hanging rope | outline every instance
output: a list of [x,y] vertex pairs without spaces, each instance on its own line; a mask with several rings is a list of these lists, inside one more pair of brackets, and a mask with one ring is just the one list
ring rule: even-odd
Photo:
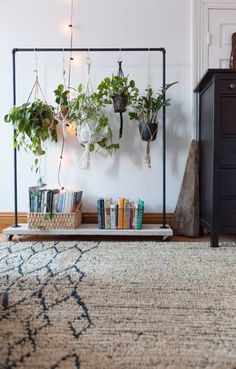
[[34,92],[34,101],[39,100],[39,95],[41,94],[44,101],[45,103],[46,101],[46,99],[41,87],[40,82],[39,84],[38,69],[38,54],[35,50],[35,70],[34,68],[35,76],[35,81],[28,97],[27,102],[27,104],[30,100]]
[[88,54],[86,58],[87,77],[86,82],[85,88],[85,92],[87,97],[91,96],[92,93],[93,95],[93,88],[91,78],[91,62],[89,50],[88,49]]
[[147,77],[147,83],[148,81],[147,86],[148,89],[151,88],[150,79],[150,70],[151,58],[150,53],[151,55],[150,51],[150,47],[148,50],[148,62]]
[[118,59],[118,67],[119,65],[118,70],[117,76],[121,77],[119,78],[124,78],[124,74],[122,68],[122,59]]
[[65,90],[66,88],[66,75],[65,60],[65,52],[63,48],[63,85]]
[[[143,136],[144,130],[145,129],[149,132],[145,132],[145,135],[149,136],[150,138],[145,141],[147,141],[146,146],[146,148],[144,160],[146,165],[150,168],[151,168],[151,156],[150,145],[151,141],[155,140],[158,129],[158,124],[156,124],[156,127],[154,131],[151,131],[149,124],[143,124],[143,126],[141,132],[141,137]],[[147,65],[148,63],[147,72],[147,89],[148,91],[151,87],[151,55],[150,48],[148,48],[148,60]]]
[[58,175],[58,185],[60,186],[61,190],[63,190],[66,188],[61,184],[60,177],[60,176],[62,161],[64,149],[64,145],[65,141],[64,136],[63,137],[61,151],[60,158],[59,156],[60,162],[59,160]]
[[[121,112],[120,110],[121,110],[116,101],[116,96],[115,98],[114,96],[113,101],[115,107],[115,111],[120,113],[120,123],[119,134],[119,138],[121,138],[123,133],[123,108]],[[121,78],[124,78],[124,74],[122,68],[122,61],[123,61],[121,57],[121,48],[120,50],[120,56],[117,62],[118,62],[118,69],[117,76]],[[122,96],[119,98],[120,102],[122,101],[124,97]]]
[[[85,147],[80,163],[80,169],[90,169],[90,145],[99,142],[106,137],[100,128],[98,131],[98,120],[90,120],[88,119],[82,123],[77,129],[77,135],[79,143]],[[89,99],[93,93],[93,90],[91,78],[91,60],[88,52],[88,56],[86,57],[87,71],[87,78],[85,88],[85,99],[84,103],[87,104]],[[96,105],[95,108],[96,110]]]
[[150,149],[150,141],[148,141],[146,146],[145,159],[145,164],[150,168],[151,168],[151,164]]

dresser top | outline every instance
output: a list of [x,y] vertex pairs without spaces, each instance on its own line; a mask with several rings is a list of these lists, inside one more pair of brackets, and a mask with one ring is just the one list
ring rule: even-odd
[[232,78],[236,78],[236,69],[208,69],[202,77],[198,84],[197,85],[194,90],[194,92],[199,92],[206,83],[211,79],[214,74],[228,74],[229,76],[232,74],[234,74],[235,76]]

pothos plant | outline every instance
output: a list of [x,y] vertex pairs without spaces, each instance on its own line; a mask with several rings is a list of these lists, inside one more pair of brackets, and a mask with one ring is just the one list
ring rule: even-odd
[[[119,148],[119,144],[114,144],[112,141],[112,132],[108,121],[108,117],[103,113],[104,102],[98,93],[93,93],[89,95],[84,90],[82,84],[80,84],[77,89],[78,95],[71,103],[71,115],[74,119],[76,117],[77,124],[77,128],[78,136],[83,127],[89,127],[90,135],[87,143],[89,144],[89,151],[92,152],[96,149],[96,144],[98,149],[101,148],[105,149],[110,155],[115,150]],[[84,144],[83,139],[81,139],[79,143]]]
[[42,178],[40,173],[40,157],[46,153],[43,147],[44,142],[49,139],[53,141],[57,142],[57,127],[58,121],[55,117],[54,110],[52,106],[41,100],[34,100],[36,101],[25,103],[20,106],[14,106],[9,113],[5,115],[4,120],[7,123],[12,123],[14,130],[14,144],[16,149],[24,148],[27,151],[31,151],[35,156],[39,157],[35,159],[35,168],[36,174],[38,171],[40,176],[39,180],[39,184],[42,185]]
[[54,89],[55,98],[55,102],[58,104],[59,108],[58,114],[58,118],[62,120],[65,119],[69,122],[71,122],[76,119],[76,116],[72,113],[70,97],[70,89],[63,86],[63,84],[59,84],[55,91]]
[[103,99],[105,104],[113,104],[115,112],[123,113],[126,109],[127,105],[132,105],[135,100],[137,99],[139,91],[135,84],[135,80],[129,80],[127,76],[118,76],[112,75],[112,77],[107,77],[102,80],[98,86],[98,94],[101,99]]
[[103,100],[105,104],[113,104],[114,112],[120,114],[120,121],[119,138],[123,137],[122,136],[123,130],[123,118],[122,113],[125,112],[128,105],[132,105],[136,100],[138,96],[139,91],[135,84],[134,80],[129,81],[128,77],[129,76],[125,77],[121,68],[121,63],[120,65],[118,75],[112,75],[112,78],[106,77],[98,86],[98,92],[99,98]]

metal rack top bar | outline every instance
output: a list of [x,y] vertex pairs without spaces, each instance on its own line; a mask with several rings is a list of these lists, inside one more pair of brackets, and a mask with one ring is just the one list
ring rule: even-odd
[[159,51],[163,53],[167,53],[166,52],[165,48],[161,47],[159,48],[14,48],[12,51],[13,55],[17,52],[31,52],[35,51],[40,52],[63,52],[61,51],[68,52],[72,51],[77,52],[109,52],[130,51]]

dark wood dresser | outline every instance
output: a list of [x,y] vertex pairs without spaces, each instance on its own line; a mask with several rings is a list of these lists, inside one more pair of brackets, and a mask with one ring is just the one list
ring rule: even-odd
[[236,70],[220,69],[209,69],[198,84],[194,91],[199,94],[198,104],[199,110],[199,130],[200,152],[200,217],[201,225],[210,231],[211,235],[211,246],[218,246],[219,233],[236,233]]

